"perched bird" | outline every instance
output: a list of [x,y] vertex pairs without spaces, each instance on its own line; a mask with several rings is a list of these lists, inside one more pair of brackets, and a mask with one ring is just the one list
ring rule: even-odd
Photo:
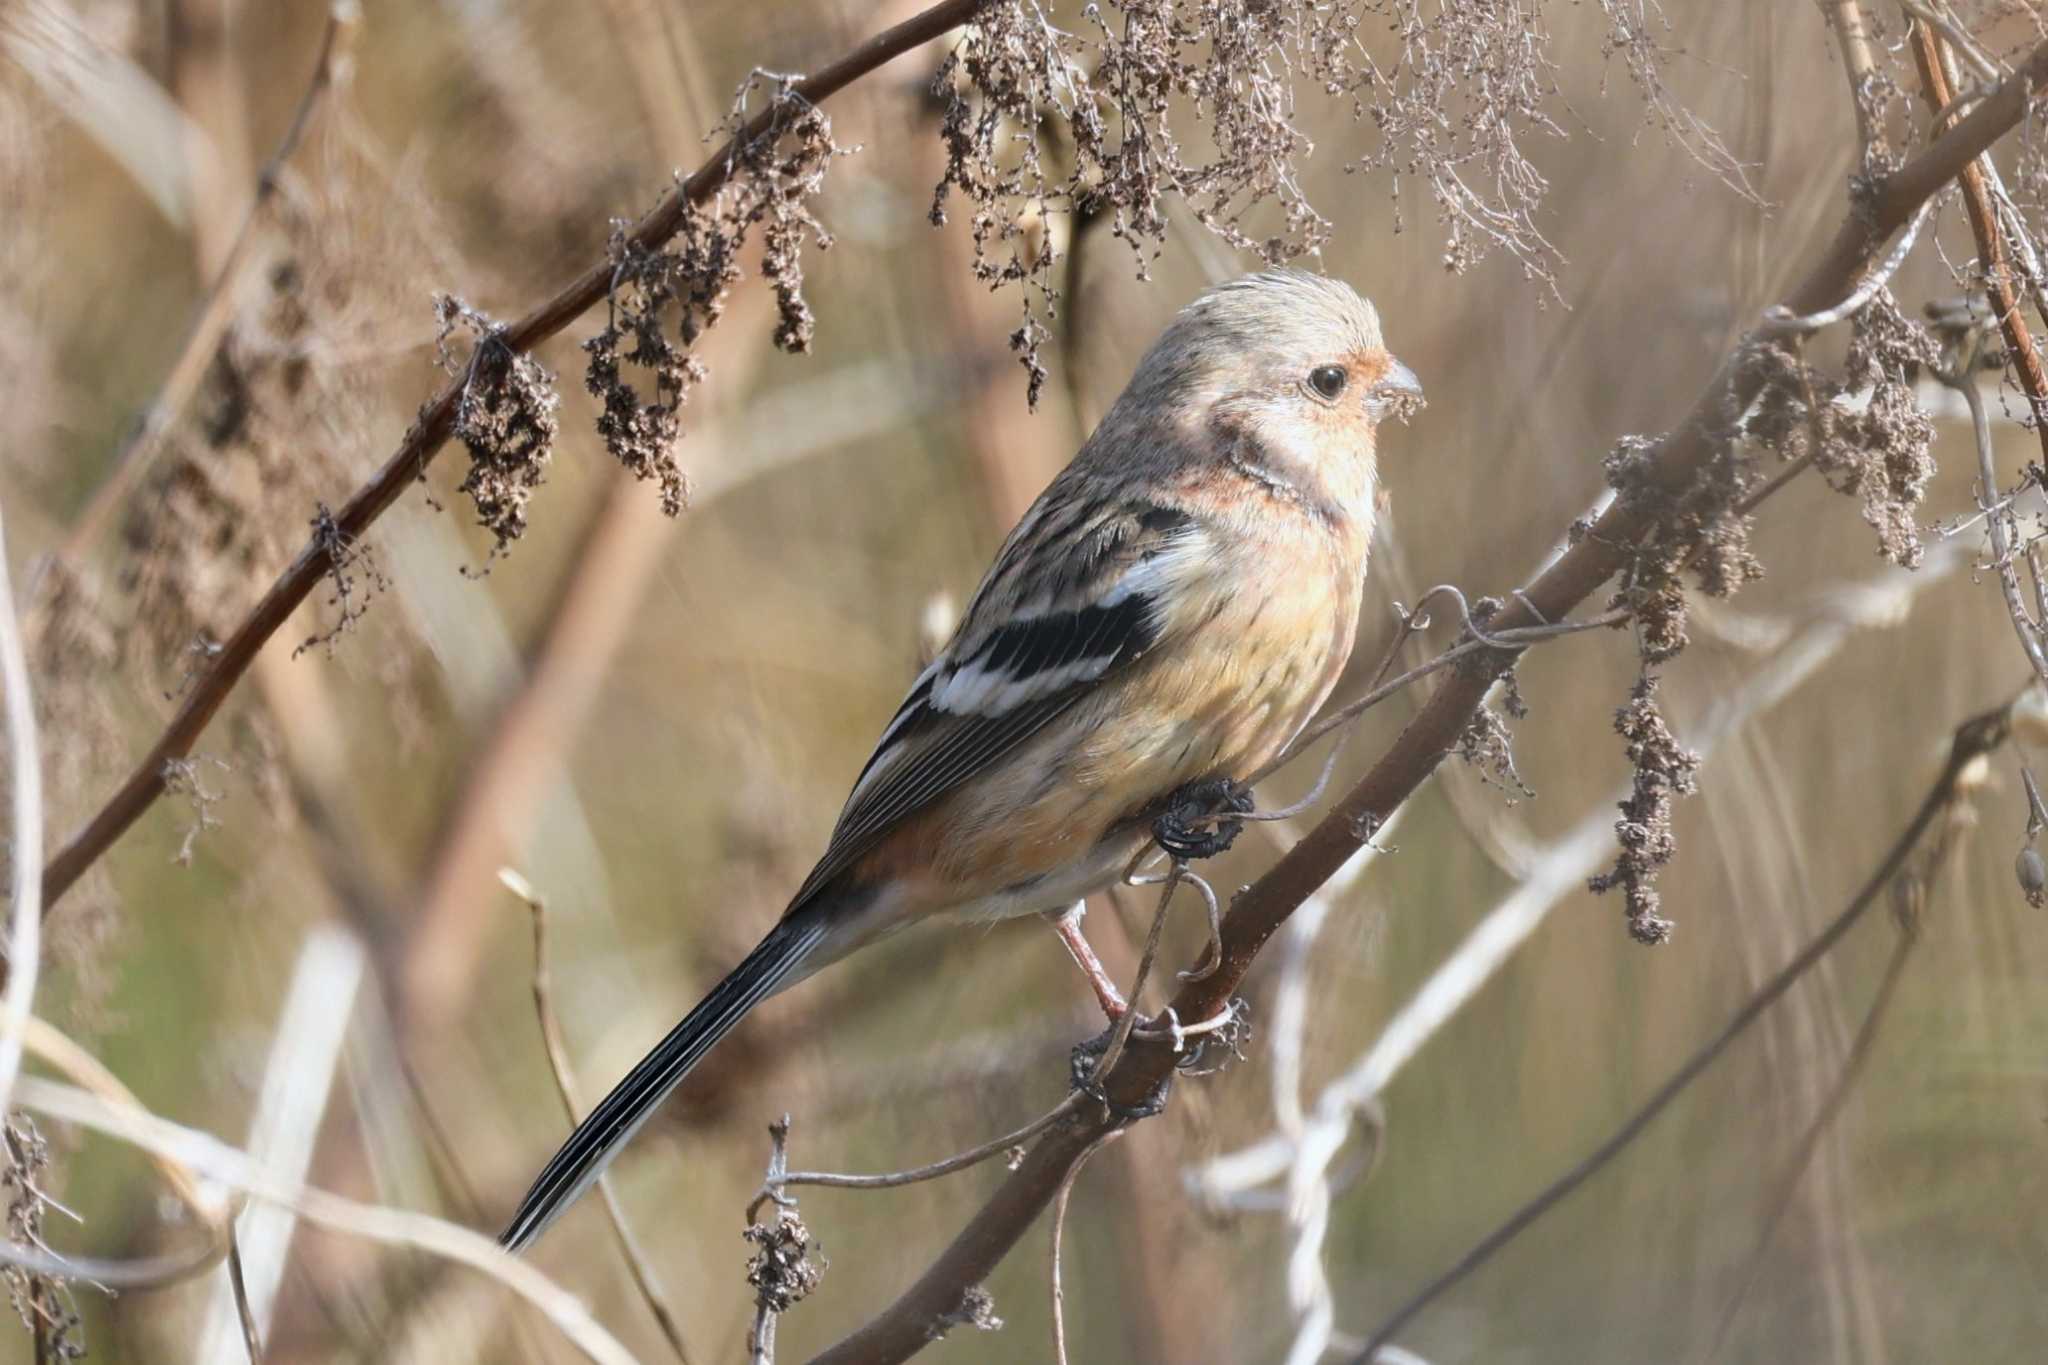
[[1089,440],[1010,533],[947,644],[914,683],[857,780],[826,850],[775,928],[604,1098],[539,1175],[501,1240],[515,1250],[531,1242],[603,1169],[693,1066],[758,1003],[859,947],[918,920],[1054,913],[1114,881],[1155,837],[1179,853],[1202,853],[1201,836],[1166,819],[1206,792],[1223,816],[1246,808],[1230,785],[1277,755],[1325,701],[1351,653],[1376,513],[1376,424],[1421,403],[1417,378],[1385,349],[1376,310],[1340,280],[1278,269],[1210,289],[1175,317]]

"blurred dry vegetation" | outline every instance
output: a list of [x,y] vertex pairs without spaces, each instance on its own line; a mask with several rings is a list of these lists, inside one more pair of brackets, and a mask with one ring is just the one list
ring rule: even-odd
[[[1430,406],[1382,439],[1391,508],[1348,695],[1364,688],[1406,603],[1436,582],[1504,596],[1629,463],[1624,440],[1673,426],[1734,341],[1818,254],[1866,163],[1829,6],[1799,4],[1005,3],[810,110],[656,261],[623,236],[744,113],[918,5],[370,0],[340,28],[290,155],[264,172],[314,78],[327,11],[229,0],[6,0],[0,13],[0,503],[31,654],[52,849],[104,802],[260,595],[311,536],[331,572],[264,651],[150,812],[54,908],[34,1009],[93,1053],[154,1112],[244,1146],[302,964],[345,943],[334,1057],[300,1110],[309,1184],[493,1231],[566,1127],[536,1026],[531,914],[495,874],[516,867],[547,905],[552,992],[586,1104],[769,926],[815,856],[874,735],[1012,519],[1073,449],[1169,313],[1205,285],[1271,259],[1306,259],[1370,295]],[[1865,323],[1817,338],[1813,370],[1894,409],[1779,434],[1821,465],[1760,506],[1680,625],[1647,609],[1679,576],[1640,584],[1638,625],[1543,644],[1517,670],[1526,711],[1426,786],[1309,953],[1302,1072],[1311,1089],[1358,1053],[1549,842],[1612,811],[1633,767],[1614,726],[1665,626],[1690,635],[1631,724],[1641,810],[1676,836],[1652,902],[1574,890],[1386,1092],[1377,1164],[1342,1157],[1322,1255],[1339,1332],[1362,1333],[1605,1133],[1844,903],[1922,797],[1959,721],[2011,698],[2028,675],[1976,525],[1975,455],[1962,402],[1930,378],[1921,304],[1966,289],[1977,245],[1952,195]],[[2048,1339],[2048,927],[2013,879],[2026,824],[2026,726],[1943,816],[1948,854],[1913,892],[1920,930],[1863,1070],[1788,1194],[1778,1179],[1841,1072],[1901,931],[1873,914],[1622,1157],[1402,1333],[1431,1362],[1701,1359],[1743,1282],[1719,1361],[2038,1360]],[[699,1361],[740,1359],[754,1311],[741,1232],[777,1114],[793,1114],[793,1165],[868,1172],[924,1162],[1018,1126],[1061,1098],[1068,1048],[1100,1025],[1054,938],[1036,922],[906,936],[771,1003],[695,1075],[616,1169],[617,1188]],[[1298,1333],[1286,1215],[1198,1201],[1183,1175],[1273,1129],[1272,960],[1252,976],[1246,1060],[1198,1079],[1086,1169],[1064,1231],[1066,1335],[1076,1360],[1277,1361]],[[488,1277],[301,1224],[263,1317],[268,1361],[570,1359],[555,1329]],[[892,1191],[807,1191],[802,1216],[830,1265],[779,1326],[785,1359],[823,1349],[890,1301],[988,1194],[1001,1165]],[[12,1234],[103,1257],[140,1257],[196,1237],[129,1148],[44,1119],[40,1215],[13,1137]],[[202,1359],[220,1274],[120,1296],[10,1273],[28,1330],[0,1336],[0,1359]],[[533,1253],[643,1360],[669,1353],[591,1199]],[[449,374],[473,380],[448,453],[360,538],[334,520]],[[1000,1331],[955,1330],[932,1359],[1049,1359],[1044,1228],[987,1283]],[[1900,7],[1872,0],[1869,120],[1909,151],[1928,129]],[[1838,623],[1817,666],[1722,739],[1675,804],[1690,737],[1820,623]],[[608,259],[615,295],[527,356],[492,332]],[[161,436],[134,437],[228,261],[225,328]],[[2013,379],[1985,376],[2005,485],[2040,452]],[[2042,39],[2029,5],[1948,5],[1998,61]],[[2039,111],[1997,153],[2031,222],[2043,213]],[[1414,713],[1414,694],[1367,713],[1338,774],[1360,773]],[[1121,74],[1084,101],[1039,63],[1049,17],[1075,70]],[[1089,919],[1111,968],[1127,975],[1148,914]],[[1212,876],[1227,890],[1272,862],[1275,842],[1247,836]],[[1170,962],[1193,962],[1202,934],[1192,910],[1170,930]],[[1306,789],[1309,762],[1260,793],[1271,806]]]

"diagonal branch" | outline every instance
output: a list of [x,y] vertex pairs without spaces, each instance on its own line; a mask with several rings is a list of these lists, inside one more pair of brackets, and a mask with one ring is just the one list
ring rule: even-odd
[[[1957,176],[1993,307],[2014,360],[2021,387],[2029,401],[2044,454],[2048,455],[2048,393],[2048,376],[2022,312],[2003,233],[1987,185],[1985,169],[1979,157],[1972,157],[1959,169]],[[1925,22],[1916,18],[1912,26],[1914,55],[1930,107],[1938,119],[1946,116],[1954,97],[1944,64],[1944,42]],[[1997,489],[1987,486],[1986,499],[1996,500]]]
[[[1223,923],[1218,969],[1182,987],[1171,1007],[1182,1020],[1206,1020],[1227,1005],[1262,947],[1301,903],[1340,868],[1451,752],[1498,673],[1516,658],[1515,650],[1480,651],[1467,666],[1455,668],[1385,755],[1322,821],[1237,900]],[[905,1360],[924,1348],[934,1327],[956,1312],[1056,1197],[1068,1171],[1102,1135],[1123,1123],[1097,1103],[1047,1134],[917,1281],[877,1318],[818,1357],[818,1365]],[[2048,44],[2041,45],[1963,120],[1854,204],[1821,259],[1784,302],[1795,316],[1819,312],[1848,296],[1891,238],[1968,163],[2017,124],[2048,77]],[[1561,621],[1627,563],[1636,545],[1656,528],[1656,510],[1642,497],[1618,497],[1486,625],[1491,634]],[[1658,491],[1682,488],[1720,454],[1731,417],[1746,410],[1761,388],[1744,341],[1726,360],[1682,424],[1648,448],[1647,484]],[[1172,1076],[1176,1059],[1166,1046],[1136,1040],[1101,1084],[1109,1099],[1129,1111]]]
[[[1988,155],[1971,159],[1958,176],[1990,298],[2021,386],[2028,399],[2045,455],[2048,449],[2048,378],[2023,314],[2007,254],[2005,237],[1987,187]],[[1980,495],[1993,561],[2018,638],[2038,678],[2048,684],[2048,654],[2044,654],[2039,625],[2030,619],[2023,601],[2010,537],[2011,513],[2001,505],[2002,493],[1983,399],[1977,388],[1976,345],[1965,345],[1956,375],[1940,377],[1963,396],[1969,408],[1980,469]],[[1913,24],[1914,52],[1928,99],[1938,118],[1952,100],[1945,42],[1917,16]]]
[[[165,792],[167,765],[186,757],[259,651],[330,571],[329,539],[317,537],[304,547],[188,689],[183,705],[126,782],[48,863],[43,884],[45,912]],[[335,526],[346,541],[358,540],[423,472],[452,435],[464,381],[457,376],[428,402],[387,463],[335,513]],[[944,0],[879,35],[790,89],[795,105],[816,104],[879,67],[970,19],[988,0]],[[791,103],[779,100],[736,132],[724,147],[671,192],[632,229],[630,247],[654,250],[679,231],[690,209],[711,199],[727,182],[746,148],[777,130]],[[502,333],[500,339],[511,352],[524,353],[557,333],[606,296],[615,272],[608,260],[594,266]]]

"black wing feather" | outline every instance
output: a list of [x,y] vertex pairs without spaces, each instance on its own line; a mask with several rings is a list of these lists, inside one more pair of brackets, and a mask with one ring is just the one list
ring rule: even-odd
[[[1035,735],[1116,670],[1127,666],[1158,641],[1157,599],[1141,591],[1126,593],[1115,602],[1037,614],[996,625],[968,654],[941,662],[919,679],[886,731],[884,740],[865,767],[825,854],[791,902],[791,912],[806,904],[833,878],[871,851],[895,824],[941,796]],[[999,711],[948,712],[935,702],[935,693],[954,673],[971,668],[1005,677],[1011,685],[1097,659],[1102,666],[1064,686]],[[1117,540],[1126,571],[1160,552],[1171,537],[1186,533],[1194,523],[1183,512],[1141,505],[1105,528],[1104,535]],[[907,745],[919,746],[900,771],[884,773],[870,789],[862,789],[878,764]],[[962,635],[972,628],[978,597]]]

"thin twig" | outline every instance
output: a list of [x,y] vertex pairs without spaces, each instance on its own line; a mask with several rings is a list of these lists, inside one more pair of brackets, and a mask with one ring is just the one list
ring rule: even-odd
[[1833,306],[1801,316],[1778,304],[1764,310],[1759,330],[1765,337],[1807,335],[1844,321],[1868,304],[1896,273],[1916,243],[1920,232],[1933,212],[1937,201],[1931,198],[1923,202],[1890,252],[1853,292]]
[[2005,74],[1953,15],[1946,12],[1948,6],[1923,4],[1913,0],[1901,0],[1901,7],[1909,17],[1931,25],[1947,40],[1950,47],[1964,54],[1981,80],[1997,81]]
[[[572,1129],[582,1117],[571,1063],[558,1016],[553,1007],[547,943],[547,915],[544,901],[519,872],[509,868],[499,869],[500,884],[529,907],[532,926],[534,960],[532,994],[545,1051],[567,1121]],[[690,1365],[691,1359],[678,1317],[664,1287],[633,1232],[607,1172],[599,1177],[599,1188],[619,1249],[641,1298],[646,1303],[665,1340],[682,1365]]]
[[1486,638],[1465,639],[1432,659],[1405,672],[1390,681],[1376,685],[1361,696],[1329,712],[1304,729],[1286,749],[1243,783],[1250,787],[1292,761],[1329,731],[1349,724],[1370,709],[1418,681],[1486,650],[1517,650],[1528,645],[1558,637],[1609,628],[1629,620],[1627,609],[1615,609],[1588,620],[1550,625],[1538,624],[1487,633]]
[[[754,1286],[754,1328],[748,1332],[748,1360],[754,1365],[774,1365],[774,1337],[777,1319],[817,1285],[817,1267],[809,1266],[809,1235],[797,1217],[797,1201],[781,1192],[788,1176],[788,1115],[784,1114],[768,1127],[768,1171],[760,1192],[748,1206],[748,1239],[761,1247],[748,1271],[748,1283]],[[762,1203],[774,1203],[774,1221],[766,1234],[753,1224]]]
[[[2044,457],[2048,457],[2048,390],[2048,375],[2019,306],[2005,249],[2004,236],[1987,185],[1985,168],[1990,162],[1986,154],[1971,157],[1957,172],[1987,289],[2016,370],[2019,384],[2030,403]],[[1931,26],[1916,18],[1913,24],[1914,54],[1928,105],[1939,116],[1951,102],[1952,93],[1943,58],[1945,43]],[[1995,479],[1987,489],[1987,496],[1995,496]]]
[[1703,1361],[1718,1358],[1748,1296],[1760,1276],[1767,1253],[1784,1218],[1791,1208],[1792,1198],[1826,1132],[1848,1098],[1873,1049],[1878,1028],[1884,1018],[1918,936],[1903,928],[1897,937],[1883,975],[1832,1087],[1796,1143],[1767,1200],[1768,1214],[1749,1253],[1737,1288],[1724,1308]]
[[[331,536],[316,536],[301,550],[187,690],[180,709],[123,785],[50,861],[43,876],[46,911],[165,791],[167,765],[189,752],[262,647],[329,572]],[[779,100],[750,121],[628,233],[627,250],[656,248],[673,236],[692,207],[710,200],[741,162],[743,150],[777,130],[790,108],[816,104],[884,64],[965,22],[990,0],[944,0],[886,31],[791,88],[791,100]],[[457,375],[427,404],[392,456],[335,514],[334,527],[342,537],[355,542],[419,477],[450,437],[464,388]],[[607,295],[615,270],[608,259],[596,265],[499,335],[504,347],[524,353],[558,332]]]
[[1138,1018],[1140,996],[1154,962],[1174,893],[1186,873],[1186,864],[1176,857],[1171,862],[1161,888],[1159,902],[1138,962],[1132,986],[1125,996],[1128,1007],[1112,1027],[1108,1042],[1091,1075],[1091,1083],[1098,1084],[1108,1075],[1122,1055]]
[[0,532],[0,695],[0,712],[5,716],[11,790],[11,861],[10,916],[5,994],[0,1007],[0,1119],[8,1112],[21,1061],[21,1033],[31,1015],[39,971],[42,890],[43,806],[40,755],[26,654],[8,570],[4,532]]
[[2048,651],[2044,651],[2040,630],[2048,623],[2036,623],[2028,613],[2014,558],[2007,519],[2010,513],[1995,505],[2000,493],[1990,427],[1985,404],[1977,384],[1973,363],[1975,347],[1965,344],[1959,375],[1936,368],[1936,378],[1961,394],[1970,412],[1979,473],[1979,506],[1984,514],[1987,535],[1992,549],[1992,567],[1997,576],[2016,635],[2037,678],[2048,685]]
[[1051,1323],[1056,1365],[1068,1365],[1069,1358],[1066,1343],[1062,1266],[1063,1234],[1067,1206],[1074,1185],[1087,1162],[1098,1150],[1127,1133],[1128,1128],[1118,1128],[1103,1135],[1080,1156],[1066,1174],[1053,1201],[1051,1221],[1049,1279],[1050,1283]]
[[784,1172],[779,1183],[783,1186],[803,1185],[836,1188],[865,1189],[891,1188],[936,1179],[971,1167],[1020,1147],[1072,1113],[1079,1104],[1079,1094],[1073,1093],[1052,1109],[1019,1129],[947,1158],[921,1166],[899,1171],[879,1174],[853,1174],[817,1171]]
[[2001,747],[2009,735],[2013,702],[1965,721],[1954,733],[1948,761],[1907,826],[1848,905],[1763,986],[1608,1138],[1484,1237],[1452,1265],[1406,1301],[1375,1330],[1355,1364],[1363,1365],[1413,1318],[1575,1190],[1622,1151],[1753,1023],[1853,928],[1902,867],[1930,826],[1955,797],[1958,781],[1971,764]]

